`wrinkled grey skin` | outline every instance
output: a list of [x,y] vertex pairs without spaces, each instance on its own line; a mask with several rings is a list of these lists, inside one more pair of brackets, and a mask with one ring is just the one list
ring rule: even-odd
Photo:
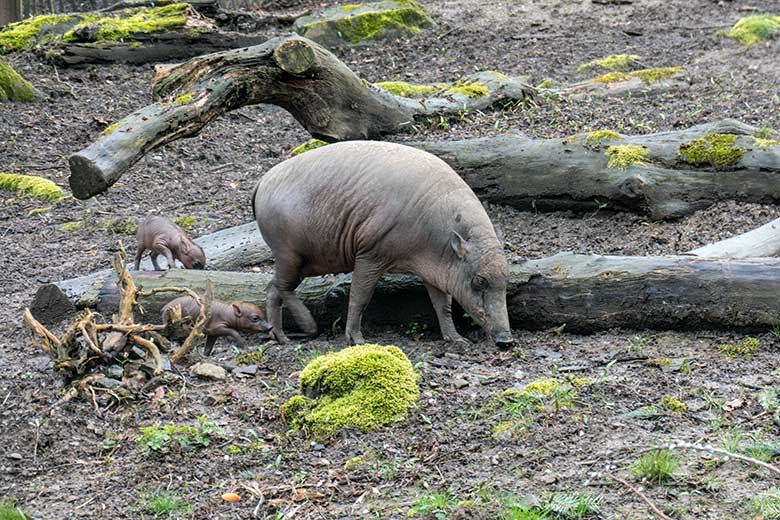
[[[245,302],[224,302],[217,300],[213,300],[211,306],[211,314],[203,329],[204,333],[207,337],[204,353],[210,355],[217,338],[221,336],[229,336],[242,347],[246,346],[240,332],[252,333],[267,332],[271,330],[271,325],[266,321],[264,313],[257,305]],[[180,306],[182,318],[189,317],[194,323],[198,316],[200,308],[195,299],[190,296],[182,296],[171,301],[162,308],[162,316],[163,324],[167,326],[170,322],[170,312],[175,306]]]
[[134,266],[136,271],[140,269],[140,261],[145,251],[150,250],[150,257],[155,270],[162,270],[157,261],[158,255],[163,255],[167,259],[169,269],[175,267],[175,260],[179,260],[186,269],[204,269],[206,260],[204,251],[177,225],[164,217],[156,216],[150,216],[138,227],[137,236],[137,249]]
[[425,284],[438,317],[442,335],[449,342],[467,342],[456,331],[450,312],[453,296],[498,344],[512,343],[506,304],[508,266],[494,228],[482,205],[468,185],[443,161],[426,152],[397,144],[366,141],[348,141],[312,150],[279,164],[264,175],[254,191],[253,207],[259,228],[275,257],[275,275],[268,287],[267,309],[274,336],[281,344],[289,341],[282,331],[282,303],[289,310],[304,332],[316,335],[316,325],[311,314],[293,292],[303,277],[353,271],[346,327],[347,340],[354,344],[365,343],[361,331],[361,316],[382,273],[411,273],[419,276]]

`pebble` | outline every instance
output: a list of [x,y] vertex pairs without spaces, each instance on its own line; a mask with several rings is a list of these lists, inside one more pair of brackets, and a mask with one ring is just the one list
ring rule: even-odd
[[222,367],[209,363],[201,362],[190,367],[190,371],[192,374],[202,378],[222,381],[227,378],[227,371]]

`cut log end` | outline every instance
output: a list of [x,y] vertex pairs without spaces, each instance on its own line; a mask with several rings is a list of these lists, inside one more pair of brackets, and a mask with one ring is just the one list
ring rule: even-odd
[[109,188],[110,184],[106,179],[103,172],[94,161],[78,154],[74,154],[69,157],[69,165],[71,173],[69,177],[69,183],[72,193],[76,198],[84,200],[103,192]]
[[298,39],[293,39],[284,42],[276,47],[273,52],[274,60],[281,69],[291,74],[300,75],[305,73],[311,69],[317,62],[316,56],[312,47],[305,41]]

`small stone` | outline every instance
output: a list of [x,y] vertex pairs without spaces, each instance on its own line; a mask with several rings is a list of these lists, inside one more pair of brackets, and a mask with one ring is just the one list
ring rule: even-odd
[[122,367],[118,365],[111,365],[105,370],[106,377],[114,379],[121,380],[124,374],[124,371]]
[[466,380],[462,378],[454,378],[452,382],[453,386],[454,386],[459,389],[469,386],[469,382]]
[[523,370],[519,370],[519,369],[513,373],[513,377],[516,379],[521,379],[521,380],[525,378],[526,374]]
[[210,363],[202,362],[189,367],[192,374],[202,378],[222,381],[227,378],[227,371],[221,367]]
[[252,365],[238,366],[233,368],[232,373],[241,376],[255,376],[258,371],[258,366],[255,364],[250,364]]
[[7,454],[7,458],[14,460],[22,460],[23,458],[23,456],[21,454],[15,452]]
[[104,388],[111,389],[119,388],[124,386],[123,382],[116,379],[106,377],[95,381],[95,386]]

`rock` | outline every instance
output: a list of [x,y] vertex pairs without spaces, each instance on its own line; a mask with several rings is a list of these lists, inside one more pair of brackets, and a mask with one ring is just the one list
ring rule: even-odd
[[465,379],[461,377],[457,377],[453,379],[452,383],[455,388],[460,389],[469,386],[469,382]]
[[24,457],[20,454],[15,452],[5,455],[7,456],[7,458],[14,460],[22,460],[23,458]]
[[329,48],[336,48],[370,44],[373,40],[412,36],[424,29],[435,25],[423,6],[415,0],[385,0],[380,2],[375,2],[335,7],[310,16],[298,18],[293,25],[293,30],[299,34]]
[[124,383],[122,381],[115,379],[106,377],[95,381],[95,386],[110,389],[114,389],[124,387]]
[[232,369],[232,373],[239,376],[255,376],[258,371],[258,366],[255,364],[250,364],[252,365],[237,366]]
[[109,378],[121,380],[124,374],[124,370],[121,366],[117,365],[110,365],[105,371],[105,375]]
[[211,379],[221,381],[227,380],[227,371],[222,367],[209,363],[201,362],[190,367],[190,371],[192,374],[205,379]]

